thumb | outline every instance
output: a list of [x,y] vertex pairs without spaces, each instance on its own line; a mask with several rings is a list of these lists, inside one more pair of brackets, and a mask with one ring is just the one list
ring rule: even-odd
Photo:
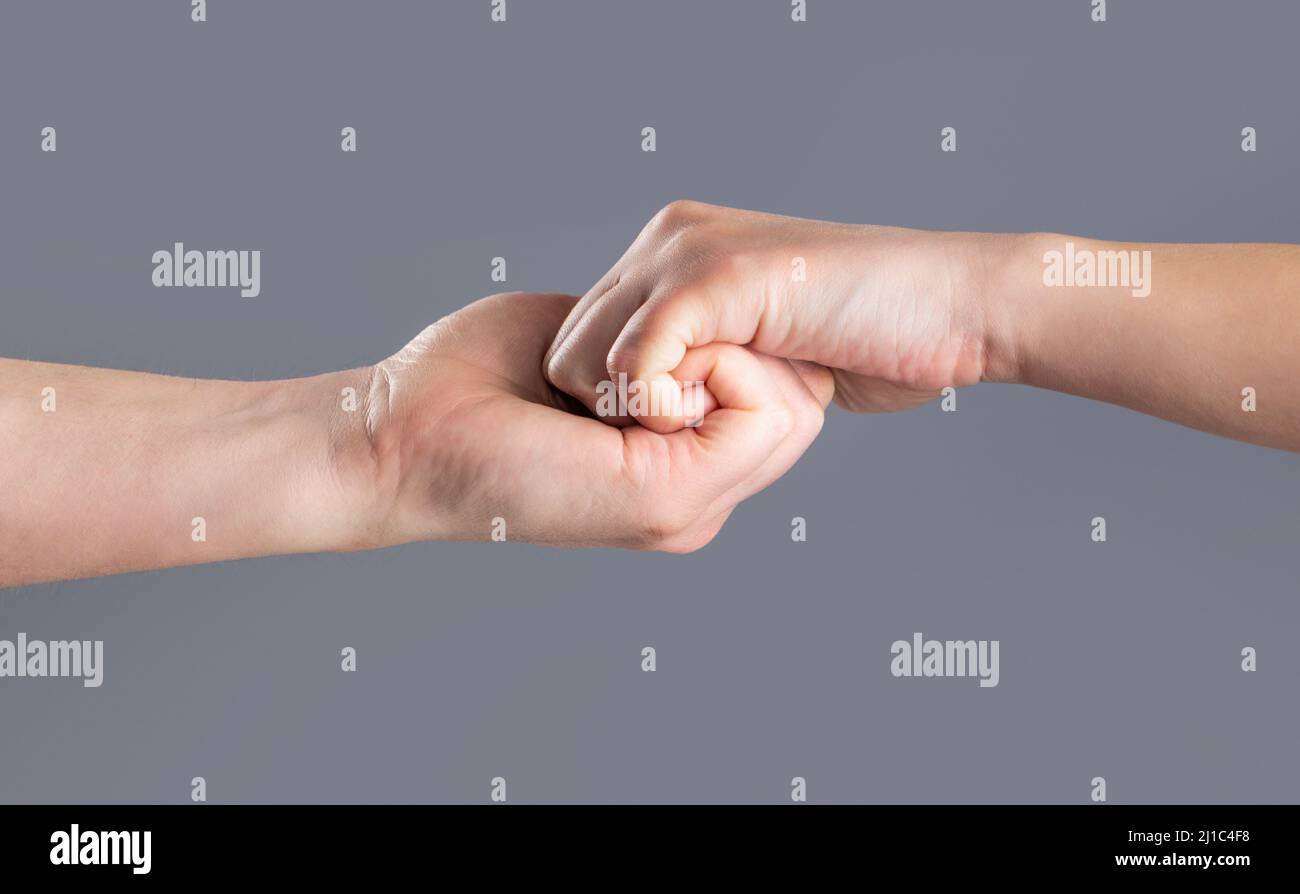
[[811,411],[820,417],[820,406],[809,398],[806,406],[796,406],[789,400],[787,384],[776,382],[771,372],[773,360],[736,345],[715,343],[686,352],[681,363],[676,365],[674,382],[702,385],[718,404],[696,425],[668,436],[677,449],[684,452],[682,470],[696,487],[705,480],[709,493],[698,495],[713,500],[746,481],[776,452],[798,426],[800,413]]
[[694,549],[710,540],[735,505],[781,476],[798,458],[820,431],[824,398],[830,389],[822,385],[810,386],[788,361],[760,354],[740,346],[716,343],[688,351],[675,371],[686,382],[702,382],[719,404],[696,426],[661,436],[638,424],[624,431],[624,444],[636,461],[630,502],[653,507],[651,527],[661,548]]
[[[642,305],[629,317],[612,346],[607,359],[607,371],[614,381],[622,373],[628,381],[645,383],[656,394],[682,393],[680,383],[697,378],[701,363],[718,359],[718,355],[699,355],[692,370],[684,367],[688,352],[715,343],[746,346],[754,339],[762,314],[761,306],[753,298],[729,294],[725,302],[705,288],[680,289],[654,296]],[[689,416],[671,410],[691,402],[685,394],[681,402],[660,402],[649,408],[650,412],[632,413],[642,425],[660,433],[675,432],[691,423]],[[724,359],[723,378],[762,373],[740,359]],[[728,406],[719,395],[713,393],[719,405]]]

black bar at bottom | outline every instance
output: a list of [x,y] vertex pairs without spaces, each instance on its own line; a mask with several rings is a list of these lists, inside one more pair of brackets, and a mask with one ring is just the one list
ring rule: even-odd
[[88,881],[110,878],[171,881],[288,879],[328,881],[397,879],[434,871],[430,879],[472,878],[597,879],[607,883],[757,878],[769,882],[786,876],[806,882],[827,871],[865,880],[902,874],[926,881],[947,878],[1084,878],[1101,875],[1182,882],[1197,877],[1225,884],[1255,871],[1290,874],[1288,853],[1300,813],[1297,806],[824,806],[803,804],[757,807],[573,807],[502,804],[477,806],[248,806],[199,804],[148,806],[0,806],[0,872],[7,882],[23,876]]

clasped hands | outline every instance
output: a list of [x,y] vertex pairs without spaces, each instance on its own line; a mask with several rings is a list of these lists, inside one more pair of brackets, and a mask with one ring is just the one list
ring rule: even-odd
[[[616,265],[582,299],[558,294],[509,293],[489,296],[431,325],[400,352],[375,366],[366,385],[364,448],[351,451],[349,480],[362,480],[377,497],[360,548],[419,539],[484,539],[503,528],[507,539],[567,546],[601,545],[686,553],[709,543],[738,504],[787,472],[818,434],[831,396],[850,409],[898,409],[930,399],[945,385],[977,382],[983,372],[983,345],[949,307],[955,282],[948,250],[900,231],[799,220],[679,201],[659,211]],[[644,402],[658,414],[611,415],[600,403],[600,384],[619,380],[666,399]],[[680,401],[682,383],[704,383],[693,389]]]
[[1006,234],[939,232],[804,220],[679,201],[656,214],[616,264],[584,297],[514,293],[488,297],[429,326],[402,350],[376,365],[306,378],[265,382],[205,380],[0,358],[0,561],[0,586],[275,554],[364,549],[429,539],[502,539],[568,546],[599,545],[686,552],[708,544],[739,503],[785,473],[818,435],[829,400],[856,412],[914,408],[944,391],[983,381],[1020,383],[1108,402],[1234,439],[1300,452],[1300,369],[1294,350],[1300,246],[1143,244],[1144,289],[1072,269],[1068,283],[1053,266],[1061,258],[1131,258],[1135,246],[1046,233]]

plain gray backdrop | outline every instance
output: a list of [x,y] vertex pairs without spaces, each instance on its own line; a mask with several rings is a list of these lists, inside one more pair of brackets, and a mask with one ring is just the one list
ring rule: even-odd
[[[422,544],[364,554],[272,558],[0,591],[0,638],[104,639],[105,685],[91,690],[69,679],[0,680],[0,802],[188,802],[192,777],[206,777],[210,802],[487,802],[491,777],[507,777],[511,802],[788,802],[791,776],[806,776],[810,802],[1088,802],[1092,777],[1105,776],[1111,803],[1299,801],[1297,459],[1070,396],[988,384],[960,392],[958,410],[857,417],[832,409],[822,437],[785,479],[743,505],[712,545],[689,557],[492,544]],[[192,24],[187,0],[116,3],[30,0],[0,5],[0,356],[247,380],[311,374],[380,360],[433,320],[491,292],[490,258],[507,257],[510,289],[584,292],[614,261],[658,206],[685,197],[808,217],[950,229],[1040,230],[1147,241],[1299,241],[1298,4],[1111,0],[1106,24],[1092,24],[1087,0],[976,2],[810,0],[807,24],[791,24],[787,0],[510,0],[507,24],[489,22],[489,2],[209,1],[209,22]],[[151,254],[178,240],[200,249],[262,249],[262,294],[151,287]],[[1001,685],[891,677],[889,644],[912,636],[1001,641]],[[359,128],[359,152],[340,152],[340,128]],[[58,127],[58,153],[38,151],[44,125]],[[957,127],[959,152],[940,153],[939,130]],[[1106,516],[1110,542],[1091,543],[1089,521]],[[644,125],[658,128],[658,153],[639,150]],[[640,671],[642,646],[658,649],[658,672]],[[359,672],[340,671],[342,647],[357,648]],[[1259,152],[1240,151],[1245,125],[1258,128]],[[1242,647],[1258,649],[1259,672],[1241,671]],[[790,541],[794,515],[808,519],[808,542]]]

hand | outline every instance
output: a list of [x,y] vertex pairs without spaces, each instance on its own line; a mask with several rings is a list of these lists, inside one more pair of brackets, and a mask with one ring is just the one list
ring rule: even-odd
[[687,551],[708,543],[736,505],[786,471],[816,436],[832,387],[828,373],[723,344],[689,352],[680,368],[694,380],[706,380],[722,406],[706,416],[699,428],[664,436],[638,426],[624,432],[570,411],[581,407],[546,383],[541,372],[542,354],[576,299],[565,296],[512,294],[489,297],[429,327],[403,350],[377,365],[297,379],[259,382],[185,379],[145,373],[0,359],[0,540],[0,587],[267,555],[374,548],[422,539],[487,539],[504,525],[507,539],[566,545],[603,545]]
[[[854,411],[888,411],[912,407],[936,397],[941,388],[977,383],[985,373],[986,316],[972,281],[980,259],[969,234],[946,234],[795,219],[692,202],[675,202],[656,214],[620,260],[574,308],[545,356],[548,380],[589,407],[595,407],[598,383],[622,374],[657,388],[672,388],[670,377],[691,348],[718,342],[746,345],[765,354],[817,362],[833,369],[836,402]],[[639,422],[659,432],[677,431],[686,422],[680,414],[640,415]]]
[[619,431],[590,417],[542,378],[542,356],[577,299],[564,295],[512,293],[488,297],[430,326],[404,349],[376,366],[371,381],[367,423],[374,467],[369,477],[377,499],[364,546],[424,539],[489,539],[496,517],[505,521],[507,539],[571,546],[604,545],[686,552],[709,542],[738,503],[784,474],[817,435],[833,386],[827,371],[809,366],[797,371],[793,364],[730,345],[713,345],[686,353],[677,367],[684,380],[704,381],[719,405],[698,426],[664,436],[638,426]]

